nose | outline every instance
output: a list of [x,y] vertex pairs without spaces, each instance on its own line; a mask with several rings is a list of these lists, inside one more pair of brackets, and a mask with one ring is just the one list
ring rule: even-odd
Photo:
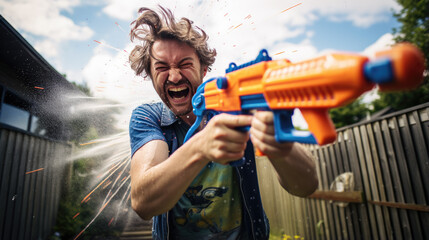
[[176,68],[172,68],[169,70],[169,74],[168,79],[170,82],[176,83],[180,81],[181,79],[181,77],[180,70]]

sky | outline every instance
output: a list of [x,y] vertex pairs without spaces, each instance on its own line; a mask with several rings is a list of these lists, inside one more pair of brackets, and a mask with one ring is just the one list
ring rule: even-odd
[[373,52],[392,44],[392,29],[399,26],[392,12],[401,9],[394,0],[268,0],[261,1],[251,0],[161,0],[157,1],[145,0],[0,0],[0,14],[59,72],[67,75],[69,81],[87,85],[95,97],[109,98],[124,104],[135,105],[158,99],[149,80],[135,74],[129,67],[128,56],[136,43],[131,43],[129,38],[130,24],[138,15],[138,8],[143,7],[156,8],[158,4],[171,9],[177,18],[187,17],[209,34],[209,46],[216,49],[218,54],[216,61],[206,79],[217,76],[222,76],[230,62],[242,63],[254,60],[261,49],[267,49],[274,60],[284,58],[296,62],[334,51],[354,52],[370,56]]

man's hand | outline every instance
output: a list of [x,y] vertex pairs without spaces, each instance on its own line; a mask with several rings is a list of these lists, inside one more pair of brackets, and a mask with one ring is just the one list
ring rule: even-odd
[[315,165],[312,155],[305,147],[300,144],[295,142],[279,143],[275,140],[274,131],[274,116],[272,112],[268,111],[262,111],[254,113],[250,131],[251,140],[255,147],[261,151],[267,156],[277,172],[279,182],[288,192],[297,196],[307,196],[315,191],[318,185],[318,180],[316,172]]
[[250,133],[251,133],[251,139],[254,146],[262,152],[268,157],[272,160],[276,159],[283,158],[289,154],[293,146],[293,142],[280,143],[276,141],[274,134],[275,130],[274,125],[274,114],[270,111],[257,111],[254,115],[252,122]]
[[227,164],[232,161],[234,161],[243,157],[247,142],[249,138],[249,133],[237,130],[238,127],[250,126],[252,121],[252,116],[240,115],[220,114],[213,117],[208,123],[203,130],[198,133],[191,139],[193,144],[199,144],[204,159],[222,164]]

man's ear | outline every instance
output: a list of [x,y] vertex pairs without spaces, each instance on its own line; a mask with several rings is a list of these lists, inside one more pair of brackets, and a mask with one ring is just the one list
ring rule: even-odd
[[203,77],[205,77],[207,73],[208,69],[207,65],[206,67],[205,65],[203,68]]

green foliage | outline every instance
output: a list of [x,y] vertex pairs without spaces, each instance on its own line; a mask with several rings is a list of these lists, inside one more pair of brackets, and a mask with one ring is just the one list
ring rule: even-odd
[[329,112],[331,118],[334,123],[335,127],[338,128],[352,124],[357,122],[365,118],[368,112],[370,111],[365,103],[363,103],[361,98],[345,106],[337,108],[331,109]]
[[360,100],[343,107],[331,110],[330,114],[334,122],[336,127],[340,127],[355,123],[362,119],[366,116],[367,112],[371,113],[376,112],[387,107],[391,107],[395,110],[399,110],[415,106],[424,103],[429,102],[429,76],[428,72],[429,54],[429,0],[396,0],[403,8],[394,14],[401,26],[393,30],[396,42],[410,42],[417,46],[423,53],[426,61],[426,71],[423,84],[417,89],[410,91],[387,93],[379,93],[380,98],[375,100],[371,103],[371,109]]
[[86,95],[89,96],[91,95],[90,89],[88,87],[86,83],[80,84],[79,84],[75,82],[71,82],[71,83]]
[[[60,233],[61,239],[73,239],[89,224],[90,226],[79,239],[111,239],[118,238],[119,230],[120,225],[108,225],[114,214],[106,214],[106,209],[98,216],[94,222],[91,222],[102,207],[103,202],[109,189],[99,189],[93,193],[88,201],[82,202],[86,195],[90,193],[95,186],[89,186],[89,184],[95,177],[94,170],[101,169],[104,159],[99,157],[76,159],[67,166],[68,170],[64,177],[64,181],[62,185],[62,190],[57,219],[54,231]],[[106,104],[107,100],[103,100],[88,98],[78,99],[73,103],[76,108],[83,107],[88,110],[79,112],[68,119],[64,119],[64,125],[67,126],[70,143],[74,145],[75,152],[83,149],[89,146],[80,146],[80,144],[90,142],[97,139],[101,136],[105,136],[111,134],[117,130],[112,126],[115,123],[114,116],[117,110],[106,108],[94,110],[87,106],[95,105],[94,106]],[[75,87],[79,89],[90,98],[90,91],[86,85],[82,84],[72,83]]]
[[[62,239],[73,239],[87,226],[96,215],[101,206],[102,203],[92,199],[102,199],[106,193],[102,191],[96,192],[92,195],[88,202],[81,202],[90,191],[88,187],[88,183],[91,179],[92,175],[87,173],[96,167],[95,162],[91,159],[80,159],[80,160],[73,162],[71,179],[63,190],[59,208],[59,213],[54,231],[60,233]],[[102,215],[95,220],[79,239],[90,239],[94,237],[108,236],[112,237],[113,236],[118,236],[119,233],[117,229],[109,226],[110,219],[107,219],[105,215]]]
[[423,84],[418,89],[407,92],[387,93],[380,93],[380,98],[374,102],[374,110],[378,110],[388,106],[390,106],[397,110],[403,109],[424,103],[429,102],[429,78],[428,74],[429,52],[429,0],[396,0],[403,8],[398,12],[394,13],[394,15],[401,24],[400,28],[393,29],[394,34],[396,34],[395,41],[398,42],[410,42],[417,46],[423,53],[426,61],[426,75]]
[[422,50],[425,56],[425,59],[429,59],[429,0],[396,0],[403,8],[398,12],[393,14],[401,25],[399,29],[395,27],[394,32],[398,34],[396,37],[396,42],[403,42],[405,41],[414,43],[417,46]]

